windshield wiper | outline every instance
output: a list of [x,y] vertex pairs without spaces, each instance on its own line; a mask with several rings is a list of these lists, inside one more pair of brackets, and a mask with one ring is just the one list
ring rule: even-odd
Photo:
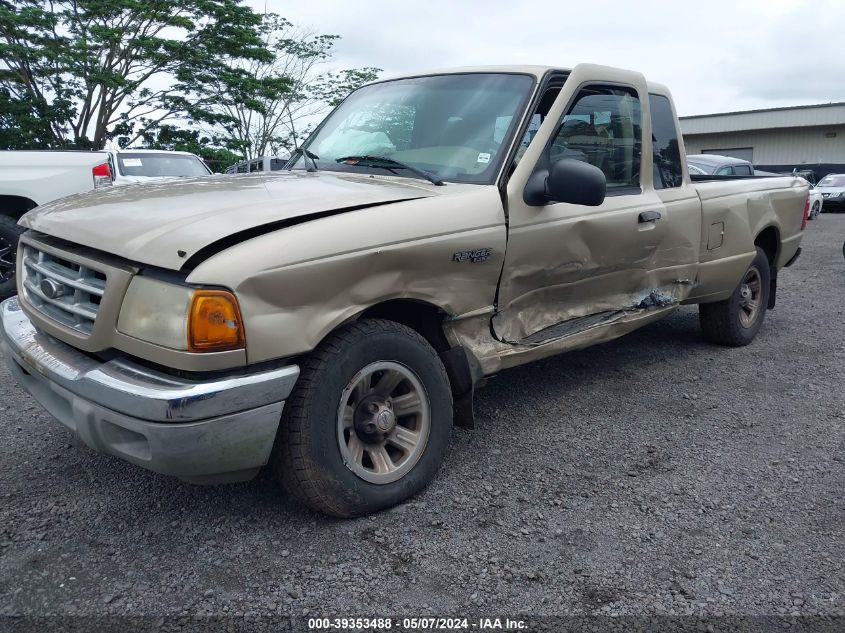
[[[311,152],[307,148],[301,147],[297,147],[294,151],[294,155],[301,154],[306,158],[305,163],[306,167],[306,171],[313,172],[318,170],[316,162],[320,157]],[[310,168],[307,167],[307,158],[310,158],[313,166]],[[288,171],[292,170],[292,164],[290,170]]]
[[336,162],[359,166],[383,168],[395,173],[395,169],[405,169],[427,180],[437,186],[442,186],[445,184],[442,180],[428,172],[408,164],[389,157],[383,156],[364,155],[354,156],[347,156],[336,159]]

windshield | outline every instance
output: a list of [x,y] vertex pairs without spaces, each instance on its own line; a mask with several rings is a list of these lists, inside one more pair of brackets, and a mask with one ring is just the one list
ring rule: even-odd
[[820,181],[817,186],[824,187],[845,187],[845,175],[827,175]]
[[[526,75],[484,73],[445,75],[404,79],[369,85],[351,94],[326,120],[305,145],[311,157],[298,156],[292,168],[387,174],[392,173],[379,163],[371,161],[337,161],[351,156],[388,157],[446,181],[489,184],[493,182],[506,153],[518,119],[531,93],[533,78]],[[394,172],[401,176],[420,177],[409,170],[398,169]]]
[[117,154],[118,169],[123,176],[153,177],[184,177],[209,175],[210,171],[200,158],[191,155],[144,153],[121,153]]

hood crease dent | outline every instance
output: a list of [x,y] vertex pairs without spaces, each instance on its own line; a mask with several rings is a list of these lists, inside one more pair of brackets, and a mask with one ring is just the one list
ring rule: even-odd
[[276,172],[271,174],[213,176],[124,187],[75,195],[40,206],[25,215],[19,223],[26,228],[76,244],[119,256],[131,261],[177,271],[249,238],[306,221],[340,213],[438,195],[434,187],[405,178],[375,178],[368,175],[331,172]]
[[388,200],[340,208],[293,217],[271,222],[237,232],[222,238],[203,247],[192,255],[183,265],[181,269],[188,271],[193,269],[203,261],[220,252],[247,240],[284,228],[311,221],[349,212],[418,199],[419,198],[407,198],[398,200]]

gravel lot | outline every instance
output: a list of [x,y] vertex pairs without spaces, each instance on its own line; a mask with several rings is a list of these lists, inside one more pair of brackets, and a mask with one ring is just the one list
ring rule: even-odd
[[845,614],[845,307],[845,215],[824,215],[809,225],[799,262],[781,274],[778,302],[755,343],[744,349],[717,348],[702,341],[693,307],[617,341],[504,373],[489,382],[477,401],[478,429],[457,429],[444,467],[430,489],[402,507],[352,522],[331,520],[299,508],[281,493],[268,473],[247,484],[209,488],[196,487],[151,473],[80,446],[0,371],[0,614],[127,615],[278,614],[347,615],[500,614]]

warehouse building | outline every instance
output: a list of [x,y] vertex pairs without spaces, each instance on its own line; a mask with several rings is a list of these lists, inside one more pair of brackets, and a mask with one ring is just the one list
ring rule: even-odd
[[819,179],[828,173],[845,173],[845,102],[827,104],[777,108],[684,117],[680,118],[687,154],[712,153],[726,155],[748,160],[758,169],[776,172],[798,170],[813,170]]

